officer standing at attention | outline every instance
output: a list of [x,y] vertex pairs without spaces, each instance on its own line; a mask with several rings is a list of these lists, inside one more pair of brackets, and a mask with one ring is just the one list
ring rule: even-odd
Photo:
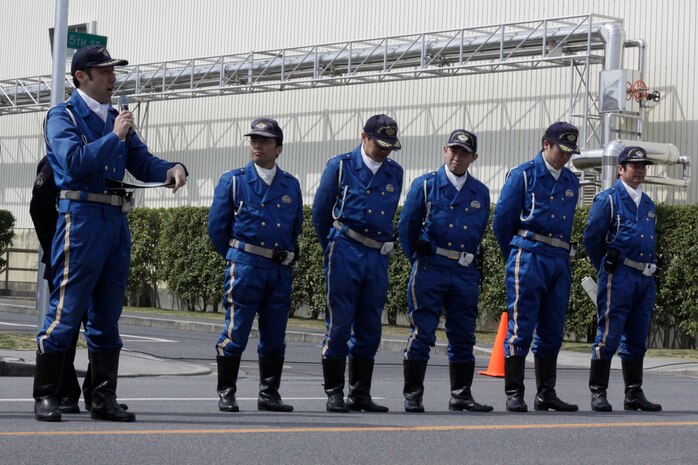
[[508,330],[505,342],[505,391],[507,395],[506,407],[509,412],[526,412],[528,408],[524,400],[525,358],[533,341],[537,392],[534,403],[535,410],[578,411],[578,406],[561,401],[555,391],[558,354],[562,343],[565,317],[570,294],[571,277],[570,260],[571,247],[570,241],[578,196],[579,184],[577,177],[565,166],[573,154],[577,152],[578,128],[565,122],[556,122],[547,129],[542,139],[542,149],[534,159],[511,170],[502,189],[493,217],[493,231],[506,262],[506,289],[508,313]]
[[60,195],[57,229],[52,246],[52,280],[55,288],[51,294],[48,314],[37,336],[38,347],[33,392],[36,419],[42,421],[61,421],[58,393],[64,357],[86,311],[88,321],[85,333],[92,372],[92,395],[91,418],[110,421],[135,421],[135,415],[125,411],[116,401],[117,374],[120,350],[123,345],[118,332],[118,324],[130,266],[130,236],[126,214],[132,205],[130,196],[109,195],[106,191],[106,179],[122,180],[127,170],[140,180],[171,183],[174,192],[186,183],[186,170],[182,165],[161,160],[152,155],[136,133],[133,114],[128,111],[118,112],[109,105],[116,82],[114,67],[129,64],[126,60],[112,59],[106,49],[100,46],[87,46],[77,51],[72,59],[71,72],[76,89],[69,100],[49,110],[46,123],[47,154]]
[[[326,292],[326,333],[322,348],[322,359],[325,389],[328,396],[327,410],[331,412],[363,411],[376,412],[387,412],[388,408],[374,403],[370,394],[374,360],[381,338],[381,316],[387,296],[388,276],[388,255],[393,249],[393,220],[401,193],[403,177],[402,167],[388,156],[392,150],[400,150],[397,123],[390,117],[380,114],[368,118],[361,134],[361,144],[351,152],[332,157],[327,163],[314,198],[312,219],[319,241],[325,252],[324,268]],[[343,394],[345,365],[349,355],[349,391],[345,405]]]
[[624,410],[660,411],[662,407],[647,400],[641,387],[643,379],[643,360],[647,347],[648,332],[656,296],[656,290],[653,275],[656,270],[655,246],[656,242],[656,211],[654,203],[640,188],[645,178],[647,165],[652,164],[643,148],[630,146],[623,149],[619,155],[617,169],[619,178],[612,187],[598,194],[595,198],[589,213],[588,224],[583,237],[583,243],[592,263],[598,271],[597,334],[593,345],[589,384],[592,393],[591,406],[594,411],[611,412],[612,408],[606,397],[612,357],[620,345],[619,353],[625,384]]
[[221,177],[216,187],[208,221],[209,237],[216,249],[227,261],[224,277],[224,306],[226,310],[225,326],[216,344],[218,373],[219,411],[239,412],[235,396],[241,356],[246,347],[255,315],[259,314],[258,324],[260,337],[258,348],[260,378],[257,410],[292,412],[293,406],[283,403],[279,391],[285,353],[285,333],[291,304],[292,276],[291,264],[298,255],[297,240],[301,231],[303,219],[302,197],[299,180],[278,168],[276,161],[283,149],[283,133],[276,120],[260,117],[252,122],[251,131],[244,136],[250,136],[249,151],[251,160],[246,167],[226,172]]
[[493,407],[476,403],[471,393],[475,362],[473,350],[478,312],[479,280],[476,257],[487,227],[490,209],[489,189],[467,172],[468,168],[478,158],[476,134],[462,129],[455,129],[443,148],[445,164],[436,171],[419,177],[413,183],[407,196],[398,225],[401,244],[412,265],[407,294],[410,330],[403,359],[405,408],[406,412],[424,412],[422,401],[424,389],[423,385],[430,349],[436,342],[435,332],[443,309],[446,319],[451,394],[448,410],[492,411]]

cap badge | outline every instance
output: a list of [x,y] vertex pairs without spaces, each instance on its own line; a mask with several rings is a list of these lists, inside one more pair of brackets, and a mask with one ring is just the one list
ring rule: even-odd
[[391,127],[386,127],[385,130],[386,135],[392,137],[396,135],[396,131],[395,128]]
[[461,141],[466,142],[469,140],[468,136],[465,134],[462,133],[458,135],[458,139]]
[[35,185],[39,187],[43,185],[46,179],[45,175],[42,173],[40,173],[37,177],[35,181]]
[[256,124],[255,127],[259,129],[262,129],[266,127],[266,123],[264,122],[260,122]]
[[286,204],[290,204],[292,201],[291,197],[288,195],[284,195],[282,198],[282,202]]

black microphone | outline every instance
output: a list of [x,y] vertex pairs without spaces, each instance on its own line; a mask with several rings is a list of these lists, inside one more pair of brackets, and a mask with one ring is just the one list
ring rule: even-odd
[[[129,111],[128,99],[127,95],[121,95],[118,100],[119,110],[121,112],[125,111]],[[128,132],[126,136],[126,140],[130,138],[132,134],[132,128],[129,128]]]

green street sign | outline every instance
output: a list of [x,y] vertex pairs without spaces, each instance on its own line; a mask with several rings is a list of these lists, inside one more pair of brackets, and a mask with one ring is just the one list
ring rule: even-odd
[[67,31],[67,47],[70,49],[76,50],[89,45],[100,45],[106,47],[107,43],[107,37],[103,36],[73,31]]

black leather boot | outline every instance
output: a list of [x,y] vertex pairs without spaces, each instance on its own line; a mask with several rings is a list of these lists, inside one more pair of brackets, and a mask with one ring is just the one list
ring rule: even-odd
[[347,407],[351,410],[355,411],[378,412],[388,412],[389,408],[374,403],[371,397],[370,393],[374,364],[374,360],[349,358],[349,391],[346,402]]
[[343,391],[345,383],[345,378],[346,358],[323,358],[322,360],[324,383],[324,388],[328,398],[326,408],[328,412],[343,413],[350,412],[344,401],[344,395]]
[[524,386],[525,370],[525,356],[510,356],[505,359],[505,392],[507,396],[506,407],[507,411],[512,412],[528,412],[527,405],[524,400],[525,384]]
[[135,415],[122,409],[117,401],[116,394],[120,349],[111,349],[97,352],[90,351],[89,353],[92,375],[92,403],[90,411],[91,419],[119,422],[130,422],[135,421]]
[[591,360],[589,383],[589,387],[592,393],[591,400],[591,407],[593,411],[602,412],[612,412],[612,407],[607,398],[607,389],[609,381],[611,364],[611,360]]
[[622,367],[625,384],[625,389],[624,410],[654,411],[661,411],[663,406],[651,402],[647,400],[641,387],[643,380],[643,356],[633,360],[622,360]]
[[68,414],[75,414],[80,413],[78,402],[81,391],[74,365],[75,353],[79,332],[77,330],[69,349],[65,352],[61,380],[58,393],[59,407],[61,413]]
[[237,388],[236,386],[241,358],[240,356],[219,356],[216,357],[217,363],[217,392],[219,396],[218,406],[220,411],[225,412],[238,412],[239,408],[235,396]]
[[36,420],[40,421],[57,422],[61,421],[61,413],[59,407],[58,394],[61,378],[62,368],[64,357],[64,353],[60,352],[54,353],[36,353],[36,367],[33,386],[33,396],[35,400],[34,410]]
[[478,404],[473,398],[471,392],[471,388],[474,372],[475,362],[456,363],[458,362],[449,362],[449,369],[451,392],[451,396],[449,400],[449,411],[461,411],[465,410],[477,412],[489,412],[493,410],[492,406]]
[[557,357],[540,357],[536,356],[534,360],[535,362],[535,371],[537,386],[537,393],[534,402],[534,409],[537,411],[545,411],[552,410],[556,411],[573,412],[578,411],[578,405],[567,403],[558,398],[555,391],[557,364]]
[[408,360],[403,360],[404,383],[403,394],[405,398],[404,407],[406,412],[421,413],[425,411],[422,401],[424,390],[424,383],[425,374],[428,362],[424,360]]
[[284,403],[278,391],[284,362],[284,358],[280,357],[269,357],[259,356],[259,365],[260,377],[258,401],[258,410],[280,412],[290,412],[294,410],[293,406]]

